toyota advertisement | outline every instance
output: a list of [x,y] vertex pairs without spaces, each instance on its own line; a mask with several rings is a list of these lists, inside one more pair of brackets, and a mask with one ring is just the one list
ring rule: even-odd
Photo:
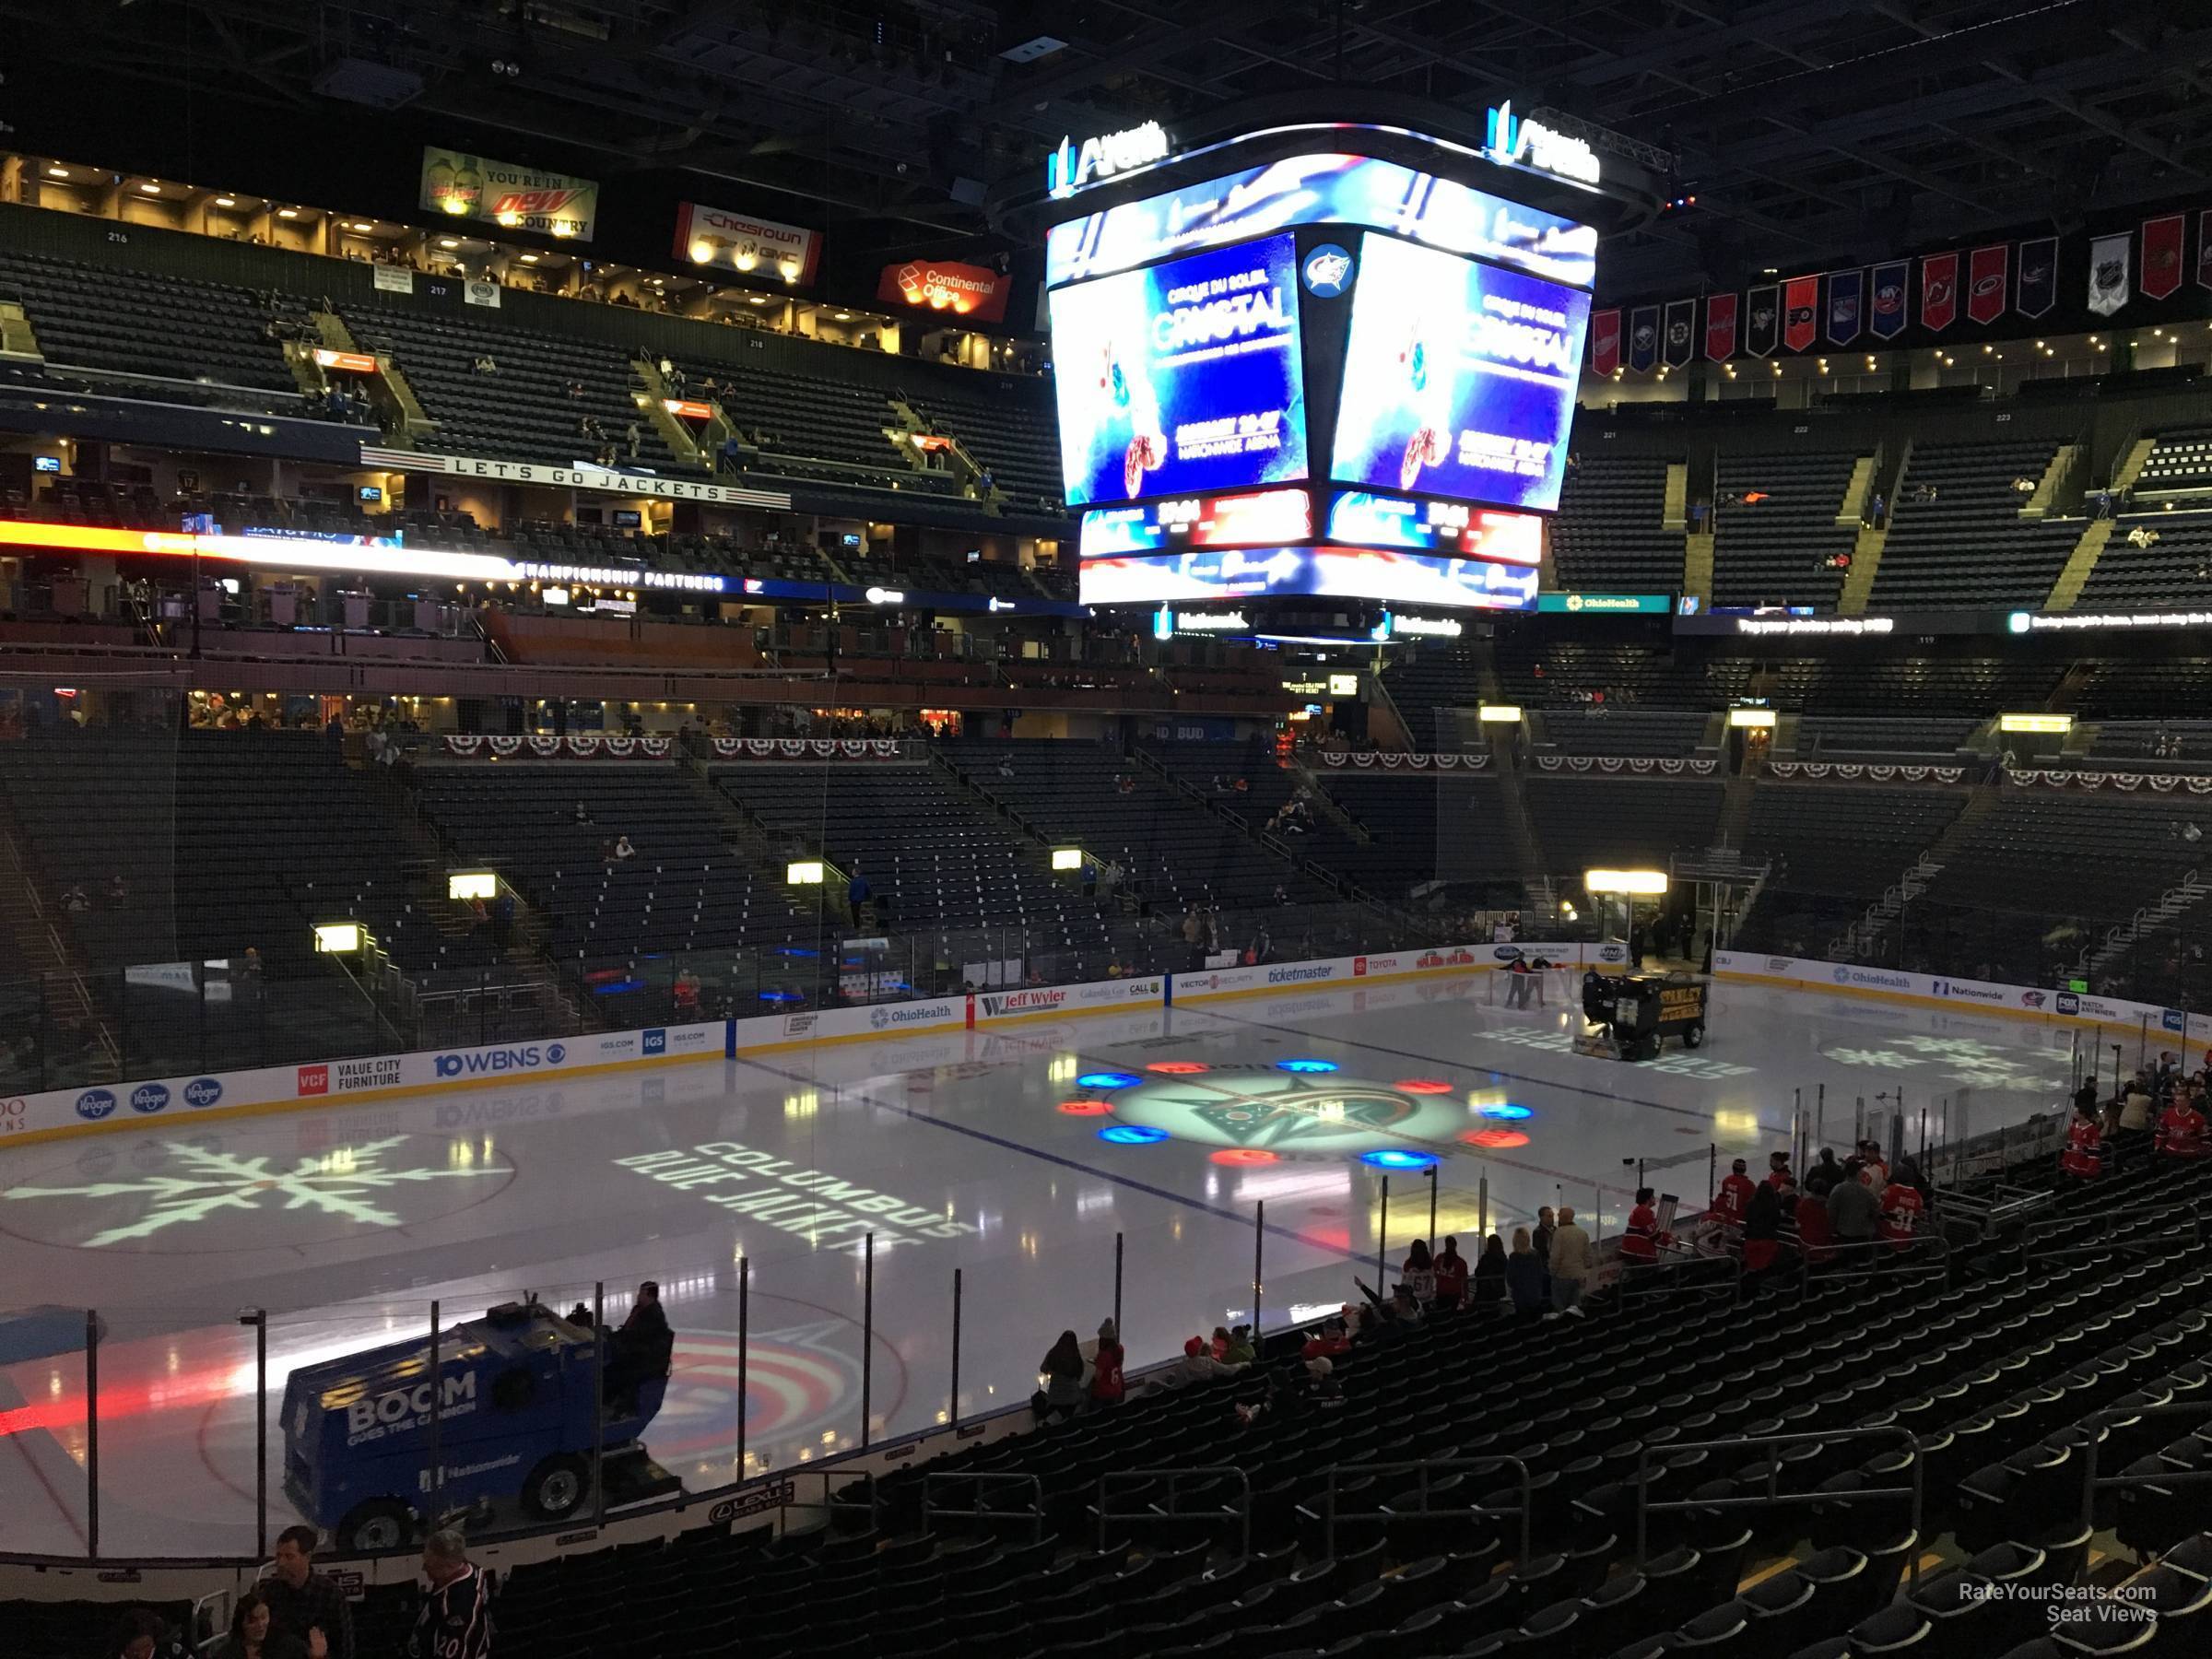
[[1546,512],[1558,508],[1590,306],[1588,294],[1371,233],[1366,236],[1346,357],[1331,477],[1386,491],[1439,496]]
[[1308,477],[1294,247],[1290,236],[1280,235],[1056,291],[1050,300],[1065,494],[1070,506],[1301,481]]

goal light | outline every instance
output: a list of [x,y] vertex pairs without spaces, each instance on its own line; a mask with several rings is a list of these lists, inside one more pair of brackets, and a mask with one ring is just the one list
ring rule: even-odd
[[1669,880],[1666,872],[1654,869],[1618,869],[1591,868],[1584,872],[1584,890],[1594,894],[1603,893],[1633,896],[1661,896],[1668,891]]
[[1484,704],[1479,706],[1478,718],[1480,724],[1519,724],[1523,717],[1523,711],[1519,705],[1502,705]]

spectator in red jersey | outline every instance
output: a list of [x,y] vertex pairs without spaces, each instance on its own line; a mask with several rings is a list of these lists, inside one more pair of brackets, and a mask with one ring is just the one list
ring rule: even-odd
[[2076,1100],[2074,1119],[2069,1126],[2066,1146],[2062,1155],[2060,1168],[2065,1174],[2083,1180],[2095,1179],[2101,1174],[2101,1147],[2102,1130],[2100,1115],[2093,1092],[2087,1102]]
[[1899,1253],[1905,1251],[1917,1233],[1924,1209],[1924,1201],[1921,1194],[1907,1179],[1908,1171],[1902,1167],[1888,1180],[1881,1194],[1880,1235]]
[[1317,1334],[1308,1338],[1301,1350],[1301,1359],[1309,1361],[1318,1359],[1335,1359],[1350,1353],[1352,1345],[1345,1320],[1340,1316],[1324,1322]]
[[2157,1123],[2155,1149],[2163,1156],[2180,1159],[2197,1159],[2212,1153],[2212,1144],[2207,1144],[2206,1119],[2190,1089],[2177,1088],[2172,1100]]
[[1778,1151],[1771,1154],[1769,1172],[1765,1179],[1765,1184],[1771,1189],[1778,1189],[1785,1182],[1794,1183],[1794,1177],[1789,1167],[1789,1153],[1783,1151]]
[[1437,1277],[1426,1240],[1415,1240],[1402,1268],[1401,1282],[1412,1294],[1416,1301],[1425,1306],[1434,1300],[1437,1287]]
[[1124,1398],[1125,1388],[1124,1371],[1126,1353],[1118,1338],[1118,1329],[1111,1318],[1102,1322],[1098,1332],[1098,1344],[1088,1392],[1089,1403],[1093,1409],[1117,1404]]
[[1779,1186],[1763,1182],[1755,1192],[1747,1206],[1743,1226],[1743,1265],[1747,1276],[1763,1274],[1775,1266],[1780,1255],[1780,1241],[1783,1219]]
[[1723,1179],[1709,1213],[1712,1218],[1726,1226],[1741,1227],[1747,1206],[1759,1184],[1748,1178],[1747,1159],[1737,1159],[1733,1161],[1730,1174]]
[[1457,1249],[1455,1237],[1446,1236],[1440,1253],[1433,1259],[1434,1283],[1434,1306],[1440,1311],[1456,1310],[1465,1299],[1469,1274],[1468,1265]]
[[1619,1247],[1619,1254],[1624,1264],[1632,1265],[1654,1264],[1657,1258],[1658,1232],[1655,1210],[1653,1206],[1654,1190],[1647,1186],[1638,1189]]
[[1794,1210],[1794,1220],[1801,1248],[1808,1261],[1817,1266],[1834,1260],[1834,1235],[1827,1196],[1807,1192],[1799,1197]]

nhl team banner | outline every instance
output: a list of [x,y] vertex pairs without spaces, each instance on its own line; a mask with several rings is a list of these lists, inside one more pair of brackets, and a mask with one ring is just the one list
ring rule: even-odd
[[1784,286],[1783,300],[1784,315],[1783,342],[1790,350],[1802,352],[1810,348],[1816,342],[1820,278],[1818,275],[1791,278]]
[[2212,290],[2212,209],[2201,210],[2198,217],[2198,249],[2196,271],[2196,284],[2201,288]]
[[1753,356],[1771,357],[1777,348],[1780,311],[1778,288],[1774,284],[1749,289],[1747,295],[1747,350]]
[[1630,316],[1628,363],[1632,371],[1644,372],[1653,370],[1658,359],[1659,309],[1654,305],[1633,308]]
[[1737,333],[1738,296],[1733,292],[1711,295],[1706,300],[1705,355],[1709,360],[1724,361],[1735,355]]
[[2095,238],[2091,243],[2087,302],[2089,310],[2099,316],[2112,316],[2127,303],[2131,296],[2129,261],[2133,235],[2125,232]]
[[2000,243],[1975,248],[1970,257],[1967,314],[1976,324],[1988,324],[2000,317],[2006,309],[2009,244]]
[[1872,292],[1868,327],[1871,333],[1880,339],[1893,339],[1905,330],[1908,318],[1907,298],[1910,271],[1909,262],[1896,261],[1873,267],[1871,283]]
[[594,181],[530,168],[437,147],[424,147],[418,205],[426,210],[585,241],[593,238],[598,184]]
[[1861,331],[1864,272],[1858,269],[1830,273],[1829,280],[1826,334],[1830,344],[1844,346],[1855,339]]
[[1620,340],[1621,312],[1618,307],[1592,312],[1590,325],[1591,372],[1601,377],[1608,377],[1618,371],[1621,363]]
[[1936,332],[1947,328],[1956,320],[1959,254],[1954,253],[1923,256],[1921,264],[1921,320],[1924,327]]
[[2056,291],[2057,238],[2050,237],[2021,242],[2018,248],[2018,266],[2015,289],[2015,309],[2025,317],[2039,318],[2052,310],[2055,302]]
[[1673,368],[1686,367],[1695,357],[1695,332],[1696,300],[1691,298],[1667,303],[1665,310],[1663,351],[1665,363]]
[[2141,227],[2142,256],[2139,280],[2141,293],[2148,299],[2161,300],[2171,296],[2182,286],[2185,216],[2176,214],[2146,220]]

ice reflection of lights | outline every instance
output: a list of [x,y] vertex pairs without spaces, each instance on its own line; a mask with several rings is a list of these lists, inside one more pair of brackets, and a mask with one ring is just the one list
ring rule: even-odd
[[1047,1071],[1048,1080],[1056,1083],[1064,1083],[1073,1079],[1077,1074],[1081,1064],[1075,1053],[1062,1053],[1053,1055],[1048,1065]]
[[1529,1145],[1530,1136],[1517,1130],[1492,1128],[1466,1132],[1460,1138],[1467,1144],[1489,1149],[1503,1149]]
[[1127,1072],[1104,1071],[1082,1074],[1076,1080],[1078,1086],[1084,1088],[1107,1090],[1130,1087],[1143,1081],[1138,1076]]
[[1717,1110],[1712,1113],[1715,1131],[1724,1135],[1756,1138],[1761,1130],[1755,1112],[1725,1110]]
[[1174,1076],[1187,1076],[1203,1074],[1212,1069],[1205,1063],[1191,1061],[1164,1061],[1148,1064],[1146,1068],[1148,1072]]
[[1383,1148],[1361,1154],[1361,1161],[1378,1169],[1424,1171],[1435,1166],[1438,1160],[1433,1154],[1401,1148]]
[[1532,1114],[1531,1108],[1509,1102],[1495,1102],[1477,1107],[1477,1114],[1487,1119],[1501,1121],[1520,1121],[1528,1119]]
[[1350,1191],[1351,1172],[1347,1164],[1332,1160],[1328,1162],[1278,1164],[1265,1170],[1249,1170],[1240,1177],[1233,1197],[1238,1203],[1274,1202],[1280,1200],[1306,1200],[1346,1195]]
[[1116,1204],[1112,1188],[1100,1186],[1083,1189],[1076,1195],[1075,1209],[1077,1216],[1082,1217],[1112,1211]]
[[1336,1072],[1339,1068],[1335,1062],[1307,1058],[1293,1058],[1277,1062],[1277,1068],[1288,1072],[1301,1074],[1322,1074]]
[[1099,1139],[1119,1145],[1143,1145],[1163,1141],[1169,1138],[1167,1131],[1150,1125],[1132,1124],[1113,1124],[1099,1131]]
[[1451,1093],[1453,1086],[1446,1080],[1431,1078],[1407,1078],[1395,1081],[1392,1086],[1404,1093],[1418,1095],[1438,1095]]
[[1061,1101],[1057,1107],[1058,1112],[1067,1115],[1079,1116],[1093,1116],[1108,1114],[1112,1109],[1108,1101],[1095,1100],[1071,1100]]
[[[1218,1165],[1241,1166],[1265,1166],[1278,1162],[1278,1155],[1271,1150],[1255,1147],[1227,1147],[1218,1149],[1209,1155],[1209,1161]],[[1212,1178],[1209,1177],[1209,1193],[1212,1189]]]

